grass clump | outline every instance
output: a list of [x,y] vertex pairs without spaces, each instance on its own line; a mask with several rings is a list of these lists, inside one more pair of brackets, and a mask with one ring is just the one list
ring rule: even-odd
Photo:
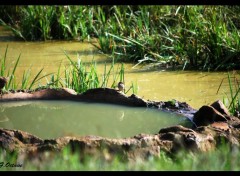
[[237,71],[233,71],[233,73],[228,72],[227,78],[223,78],[221,82],[217,91],[217,94],[222,86],[224,89],[224,81],[225,83],[227,79],[227,86],[228,90],[224,92],[225,94],[225,96],[223,98],[223,103],[227,106],[229,110],[232,115],[235,115],[240,117],[239,115],[240,109],[240,87],[239,76],[240,76],[238,72]]
[[45,75],[41,77],[39,77],[43,69],[40,70],[35,77],[30,83],[30,69],[27,69],[29,70],[23,72],[21,85],[17,84],[16,81],[17,78],[15,74],[17,68],[19,63],[21,54],[18,57],[14,65],[12,70],[8,69],[7,66],[6,62],[8,50],[8,46],[7,46],[3,57],[0,61],[1,67],[0,76],[3,76],[8,78],[8,82],[5,86],[4,89],[5,91],[12,90],[16,90],[17,88],[24,89],[28,89],[28,90],[32,89],[33,85],[37,83],[36,82],[49,75]]
[[15,35],[26,40],[76,39],[83,41],[97,38],[98,44],[92,43],[102,52],[109,55],[114,58],[124,61],[133,62],[138,64],[151,63],[155,66],[164,65],[164,66],[179,67],[183,69],[212,70],[216,70],[239,69],[240,61],[239,57],[240,49],[239,45],[240,37],[239,28],[240,30],[240,15],[238,6],[173,6],[149,6],[145,6],[141,5],[137,6],[48,6],[7,6],[0,7],[0,14],[2,14],[1,24],[11,29]]
[[[107,88],[105,87],[115,88],[118,82],[118,80],[124,82],[124,64],[121,64],[121,68],[117,67],[117,69],[115,72],[114,67],[115,63],[113,61],[108,70],[105,62],[104,71],[102,74],[98,74],[97,71],[97,66],[96,62],[92,62],[89,67],[85,64],[82,62],[80,58],[75,62],[70,58],[66,52],[64,52],[66,56],[70,63],[69,67],[65,69],[64,74],[65,72],[65,76],[60,83],[63,87],[65,87],[73,89],[77,92],[80,93],[84,92],[89,89],[98,88]],[[111,81],[112,81],[110,84],[110,77],[112,77]]]
[[[123,63],[115,67],[114,59],[108,70],[107,67],[107,63],[105,63],[104,72],[100,74],[97,71],[97,63],[93,61],[88,65],[82,62],[79,56],[76,62],[72,59],[69,56],[65,51],[63,51],[65,55],[69,62],[69,66],[65,66],[63,73],[61,73],[61,63],[58,69],[57,73],[51,73],[42,75],[43,68],[34,76],[31,75],[31,68],[23,72],[21,83],[16,83],[17,78],[15,72],[18,66],[19,61],[21,55],[19,55],[16,61],[12,70],[8,69],[6,66],[6,62],[8,50],[8,46],[7,46],[3,57],[0,61],[1,67],[0,76],[4,76],[8,78],[8,82],[3,89],[6,91],[19,89],[28,90],[38,89],[45,88],[67,88],[74,89],[77,93],[81,93],[87,91],[88,89],[101,88],[116,88],[119,81],[125,82],[124,73],[124,65]],[[131,89],[136,95],[137,91],[137,84],[132,82],[132,84],[129,89],[124,91],[124,93],[128,93]],[[41,84],[41,81],[43,78],[47,80],[46,84]]]

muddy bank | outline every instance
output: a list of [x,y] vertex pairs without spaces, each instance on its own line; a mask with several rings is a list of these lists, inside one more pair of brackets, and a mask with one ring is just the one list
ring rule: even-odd
[[114,89],[108,88],[101,88],[91,89],[81,94],[77,94],[74,90],[66,88],[62,89],[45,89],[34,91],[20,91],[10,92],[3,94],[0,98],[0,102],[13,101],[36,100],[64,100],[81,101],[94,102],[114,104],[129,106],[142,107],[157,108],[161,110],[176,113],[188,117],[192,120],[193,114],[197,111],[184,102],[180,102],[176,100],[166,101],[155,101],[145,100],[141,98],[134,94],[130,96],[125,95],[125,94]]
[[236,117],[232,116],[220,101],[215,102],[209,106],[202,106],[198,111],[192,108],[186,103],[179,102],[174,100],[166,102],[162,101],[151,101],[142,99],[135,95],[127,96],[113,89],[100,89],[93,89],[81,94],[76,94],[73,90],[67,89],[46,89],[33,92],[20,92],[3,94],[0,100],[2,102],[6,101],[39,100],[48,100],[52,99],[57,100],[89,101],[119,104],[129,106],[134,106],[156,108],[166,111],[182,114],[192,120],[193,124],[191,128],[184,127],[179,125],[166,128],[160,129],[158,134],[139,134],[132,137],[120,139],[111,139],[98,136],[66,137],[68,136],[55,139],[41,139],[36,136],[30,134],[19,130],[0,129],[0,147],[8,151],[16,151],[27,154],[26,156],[38,156],[45,151],[51,151],[58,152],[68,145],[74,151],[76,150],[88,155],[98,155],[110,160],[116,155],[120,155],[127,160],[134,160],[138,158],[146,159],[150,156],[159,156],[160,152],[164,151],[170,154],[173,154],[183,149],[196,152],[202,152],[215,150],[223,140],[231,145],[239,146],[240,138],[240,120]]

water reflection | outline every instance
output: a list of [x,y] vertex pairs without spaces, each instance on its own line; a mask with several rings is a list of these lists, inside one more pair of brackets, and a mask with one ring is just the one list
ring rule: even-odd
[[154,134],[158,132],[160,128],[162,128],[183,123],[189,123],[187,119],[184,117],[173,114],[162,112],[155,109],[137,108],[121,106],[92,103],[87,103],[67,101],[26,101],[25,104],[14,102],[0,103],[1,110],[0,115],[0,127],[10,129],[16,129],[26,131],[42,138],[54,138],[67,135],[81,136],[86,135],[95,135],[115,138],[130,137],[140,133],[147,133]]

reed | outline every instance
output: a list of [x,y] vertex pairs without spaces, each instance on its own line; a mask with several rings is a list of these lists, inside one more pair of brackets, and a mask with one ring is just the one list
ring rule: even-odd
[[16,82],[17,78],[17,75],[14,73],[16,72],[20,59],[21,55],[20,53],[12,69],[6,67],[7,63],[6,64],[8,49],[8,44],[7,46],[3,57],[0,61],[1,65],[0,76],[8,77],[9,78],[8,82],[5,86],[5,89],[6,91],[11,90],[22,89],[26,89],[31,90],[35,84],[39,82],[42,79],[50,75],[51,74],[48,74],[41,76],[41,72],[43,71],[43,68],[37,73],[31,82],[30,83],[31,72],[31,68],[30,68],[26,71],[24,71],[22,77],[21,83],[20,87]]
[[[116,60],[128,61],[140,64],[146,63],[167,64],[174,68],[205,70],[239,69],[240,61],[239,62],[240,45],[238,41],[240,40],[240,20],[239,7],[225,6],[152,6],[146,6],[142,5],[138,6],[46,6],[20,6],[16,12],[20,15],[13,14],[13,9],[9,8],[9,19],[7,24],[5,14],[3,14],[0,23],[13,31],[15,35],[26,40],[72,39],[83,41],[98,38],[98,45],[92,44],[98,48],[98,49]],[[6,13],[3,9],[0,8],[0,13]],[[16,16],[20,16],[19,20]],[[17,21],[17,23],[12,22]]]
[[[89,89],[98,88],[107,88],[105,87],[115,88],[118,82],[120,81],[124,82],[124,64],[122,64],[115,69],[115,64],[113,60],[112,64],[111,64],[109,69],[107,69],[107,65],[105,62],[104,68],[104,72],[100,75],[97,71],[97,63],[93,61],[92,62],[89,66],[82,62],[80,58],[75,62],[68,55],[65,50],[64,53],[69,61],[70,65],[67,69],[66,67],[64,73],[65,77],[62,80],[60,84],[64,86],[65,87],[73,89],[78,93],[80,93],[84,92]],[[112,75],[112,79],[110,78]]]
[[[123,62],[120,66],[118,65],[116,69],[114,59],[108,70],[107,68],[107,63],[105,63],[104,72],[100,74],[97,71],[97,63],[93,61],[90,65],[84,64],[81,60],[78,55],[78,59],[76,62],[72,59],[70,57],[65,51],[63,51],[70,64],[71,65],[65,66],[63,73],[63,78],[61,71],[61,63],[59,66],[57,73],[50,73],[42,75],[43,68],[40,69],[35,76],[31,76],[31,67],[23,72],[21,83],[20,85],[16,84],[16,80],[17,78],[15,74],[20,59],[21,53],[18,57],[14,65],[12,70],[6,70],[6,62],[8,50],[8,46],[7,46],[3,57],[0,61],[1,67],[0,76],[10,77],[8,83],[5,87],[5,91],[6,90],[26,89],[30,90],[44,88],[60,88],[65,87],[73,89],[78,93],[86,92],[88,89],[99,88],[104,88],[108,87],[113,88],[117,87],[119,81],[125,82],[124,72],[125,72]],[[46,84],[41,84],[41,79],[46,79]],[[135,91],[132,85],[127,92],[131,90]]]
[[3,58],[1,60],[1,76],[7,77],[8,78],[8,82],[5,86],[5,90],[9,90],[10,88],[12,89],[16,89],[15,76],[16,75],[14,75],[18,64],[20,59],[21,53],[18,57],[12,70],[9,69],[7,72],[6,68],[7,70],[6,66],[6,62],[8,50],[8,45],[7,45]]
[[223,102],[228,108],[230,112],[230,113],[234,115],[236,112],[240,112],[240,92],[239,75],[240,77],[239,73],[235,72],[234,71],[231,75],[228,71],[228,75],[227,78],[224,78],[222,79],[218,88],[217,92],[217,94],[222,86],[223,88],[223,84],[226,79],[227,79],[228,89],[228,90],[224,92],[225,94],[225,96],[223,98]]

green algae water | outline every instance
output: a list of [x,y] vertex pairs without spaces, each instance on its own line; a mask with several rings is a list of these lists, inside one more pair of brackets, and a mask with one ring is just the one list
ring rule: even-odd
[[[198,109],[203,105],[208,105],[219,99],[221,101],[225,95],[230,93],[227,79],[227,72],[208,72],[186,71],[168,71],[160,69],[147,69],[139,67],[132,67],[135,65],[130,63],[124,63],[125,73],[125,84],[127,89],[131,86],[131,82],[137,82],[137,86],[138,90],[137,95],[145,99],[160,101],[168,101],[174,99],[182,102],[186,102],[194,108]],[[64,77],[66,67],[69,67],[69,62],[64,54],[63,50],[67,52],[70,58],[76,61],[80,58],[83,63],[86,64],[96,61],[98,74],[101,75],[104,71],[106,62],[109,69],[112,61],[104,55],[98,53],[96,49],[91,44],[84,42],[83,43],[71,41],[60,41],[38,42],[28,42],[6,41],[0,41],[0,59],[3,58],[7,45],[8,49],[6,64],[7,66],[6,70],[15,68],[14,67],[17,58],[21,53],[21,57],[16,72],[16,84],[21,85],[23,73],[30,68],[31,72],[30,79],[31,81],[41,69],[43,69],[42,76],[52,73],[57,74],[60,66],[60,78]],[[47,80],[43,79],[35,85],[46,85]],[[217,94],[220,83],[224,79],[222,86]],[[111,84],[112,77],[110,77],[109,83]],[[115,68],[121,65],[118,63]],[[48,77],[48,81],[52,78]],[[133,92],[129,91],[130,95]]]
[[157,109],[133,107],[129,107],[107,104],[66,101],[57,101],[53,100],[47,101],[42,101],[32,101],[8,102],[0,103],[0,128],[12,129],[25,131],[44,139],[55,138],[65,136],[80,136],[93,135],[111,138],[116,138],[133,137],[133,136],[141,133],[152,134],[157,134],[161,128],[189,122],[185,117],[179,115],[163,112]]

